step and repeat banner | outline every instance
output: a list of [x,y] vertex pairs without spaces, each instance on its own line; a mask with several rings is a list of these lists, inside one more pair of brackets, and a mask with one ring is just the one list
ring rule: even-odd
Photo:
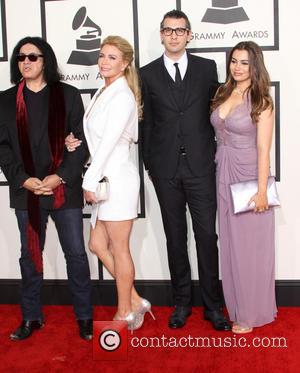
[[[285,1],[275,0],[163,0],[112,0],[108,2],[100,0],[20,0],[0,0],[0,91],[9,88],[9,58],[16,43],[25,36],[42,36],[51,44],[58,58],[62,81],[75,86],[80,90],[85,107],[100,84],[101,78],[98,72],[97,61],[101,41],[108,35],[122,35],[134,46],[137,68],[160,56],[163,51],[159,35],[159,25],[165,12],[174,9],[181,9],[189,16],[192,26],[193,36],[187,47],[190,53],[215,60],[218,67],[219,80],[224,81],[226,74],[226,62],[230,49],[240,41],[253,40],[262,47],[272,82],[271,92],[274,99],[276,121],[271,154],[272,172],[276,177],[283,207],[276,212],[276,279],[300,279],[299,253],[300,240],[297,230],[300,223],[294,196],[299,177],[293,166],[296,150],[299,146],[296,141],[300,138],[299,119],[299,105],[296,99],[298,94],[296,81],[298,73],[295,68],[299,53],[296,25],[300,6],[296,0]],[[139,218],[135,223],[131,240],[132,252],[136,266],[136,279],[169,279],[165,241],[158,203],[152,184],[143,170],[137,144],[132,150],[132,154],[139,168],[142,182],[140,197]],[[20,279],[18,263],[20,243],[14,213],[9,207],[7,182],[0,172],[0,246],[1,250],[0,279]],[[64,260],[53,224],[49,222],[44,258],[45,264],[45,279],[66,279]],[[102,272],[96,257],[89,254],[92,278],[110,278],[106,272]],[[196,256],[191,228],[189,234],[189,250],[194,278],[197,279]],[[84,215],[86,244],[89,236],[89,208],[84,208]]]

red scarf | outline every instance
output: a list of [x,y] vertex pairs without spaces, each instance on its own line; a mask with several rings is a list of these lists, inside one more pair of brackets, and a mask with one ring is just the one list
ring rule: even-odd
[[[61,83],[57,83],[50,86],[48,113],[48,135],[50,148],[52,159],[52,163],[48,174],[54,174],[63,159],[66,115],[63,89]],[[17,92],[16,103],[16,118],[20,148],[25,170],[31,177],[35,177],[35,168],[32,156],[29,135],[28,116],[23,92],[25,81],[24,78],[19,84]],[[42,251],[40,245],[40,219],[39,196],[29,191],[27,192],[27,205],[29,221],[28,226],[28,250],[37,271],[42,274],[43,270]],[[63,184],[60,184],[54,191],[54,201],[53,208],[57,209],[61,207],[65,201]]]

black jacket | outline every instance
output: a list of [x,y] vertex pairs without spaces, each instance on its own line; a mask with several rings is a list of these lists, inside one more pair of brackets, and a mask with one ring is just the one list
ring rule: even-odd
[[[27,190],[21,187],[25,180],[30,177],[25,171],[19,145],[18,134],[16,122],[16,101],[17,85],[0,94],[0,166],[6,177],[9,185],[10,197],[10,207],[18,209],[27,209]],[[66,183],[65,188],[65,204],[60,208],[75,208],[82,207],[83,203],[82,184],[82,172],[83,166],[88,156],[88,152],[84,137],[82,123],[84,111],[81,97],[79,91],[75,87],[62,83],[64,92],[66,113],[66,123],[65,134],[68,135],[71,130],[77,138],[83,140],[82,145],[75,150],[77,151],[69,153],[65,148],[63,156],[63,160],[56,172]],[[42,179],[50,173],[51,161],[48,134],[47,128],[40,128],[40,142],[38,147],[32,147],[33,157],[35,165],[36,177]],[[47,209],[51,209],[53,205],[53,196],[40,196],[40,206]]]
[[188,64],[185,79],[185,95],[179,106],[171,88],[172,81],[164,65],[163,56],[145,66],[140,70],[144,108],[144,118],[140,124],[143,160],[146,168],[152,176],[162,178],[170,178],[174,177],[177,167],[180,146],[184,143],[187,154],[186,156],[190,167],[194,175],[198,177],[215,171],[214,156],[216,147],[214,133],[209,117],[210,107],[210,101],[214,95],[218,85],[216,66],[214,61],[188,54]]

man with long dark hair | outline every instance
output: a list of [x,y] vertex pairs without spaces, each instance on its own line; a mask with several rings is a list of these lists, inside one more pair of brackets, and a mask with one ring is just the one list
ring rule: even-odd
[[211,321],[216,330],[230,330],[230,326],[221,311],[221,299],[219,289],[217,236],[215,232],[216,202],[214,157],[215,153],[215,143],[213,130],[210,124],[209,115],[210,101],[218,85],[217,78],[216,65],[214,61],[191,55],[186,52],[186,45],[191,39],[191,26],[186,14],[178,10],[174,10],[165,14],[160,26],[160,36],[166,52],[162,56],[141,69],[141,76],[143,85],[144,119],[141,125],[143,161],[153,182],[159,202],[167,241],[168,259],[175,305],[175,309],[169,320],[169,327],[179,328],[185,325],[187,317],[191,314],[192,298],[191,272],[187,249],[187,234],[186,205],[190,210],[196,245],[201,298],[204,306],[204,317]]
[[11,82],[15,85],[0,94],[0,165],[8,181],[10,193],[10,206],[15,209],[21,240],[21,248],[20,267],[22,278],[21,294],[22,324],[9,336],[13,340],[22,340],[30,336],[34,330],[45,326],[40,297],[43,275],[42,251],[44,246],[46,229],[49,214],[54,221],[67,264],[68,281],[72,296],[74,309],[81,337],[87,340],[92,338],[92,316],[91,287],[89,267],[84,245],[82,215],[82,168],[88,154],[86,146],[81,146],[77,152],[69,153],[64,149],[64,140],[67,133],[73,132],[79,139],[83,139],[82,123],[83,113],[83,105],[78,89],[60,82],[57,61],[51,46],[40,37],[24,37],[14,48],[11,59]]

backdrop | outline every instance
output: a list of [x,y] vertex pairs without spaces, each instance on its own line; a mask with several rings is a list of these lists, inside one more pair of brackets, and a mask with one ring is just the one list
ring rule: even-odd
[[[272,170],[277,178],[282,207],[276,211],[276,278],[283,280],[296,280],[300,278],[300,246],[298,202],[300,177],[295,166],[300,135],[299,119],[300,115],[298,84],[299,34],[297,29],[300,7],[298,0],[281,1],[277,0],[183,0],[179,1],[171,0],[109,0],[59,0],[0,0],[1,7],[0,24],[0,91],[9,88],[9,59],[13,48],[20,39],[27,35],[42,36],[53,46],[59,62],[63,81],[79,88],[86,106],[101,81],[96,64],[100,41],[110,34],[119,34],[126,38],[135,46],[137,66],[141,66],[161,55],[163,50],[159,39],[159,25],[164,13],[175,8],[185,11],[192,22],[193,38],[188,47],[191,53],[217,60],[220,81],[224,81],[226,59],[229,49],[241,40],[253,40],[263,48],[266,64],[271,76],[272,89],[276,110],[276,126],[272,148]],[[136,268],[136,278],[143,280],[169,280],[165,241],[158,203],[151,182],[145,174],[138,156],[138,149],[133,149],[133,154],[140,169],[142,184],[140,203],[140,218],[135,222],[131,242],[132,252]],[[15,216],[8,204],[8,189],[4,177],[0,173],[0,246],[1,250],[0,279],[20,279],[18,262],[20,246]],[[65,263],[52,221],[48,228],[44,257],[45,279],[66,279]],[[193,278],[197,279],[196,261],[193,234],[189,229],[189,253],[192,265]],[[92,278],[99,279],[99,267],[95,257],[89,254]],[[85,210],[84,234],[87,242],[89,231],[88,210]],[[100,278],[109,279],[109,274],[100,271]]]

